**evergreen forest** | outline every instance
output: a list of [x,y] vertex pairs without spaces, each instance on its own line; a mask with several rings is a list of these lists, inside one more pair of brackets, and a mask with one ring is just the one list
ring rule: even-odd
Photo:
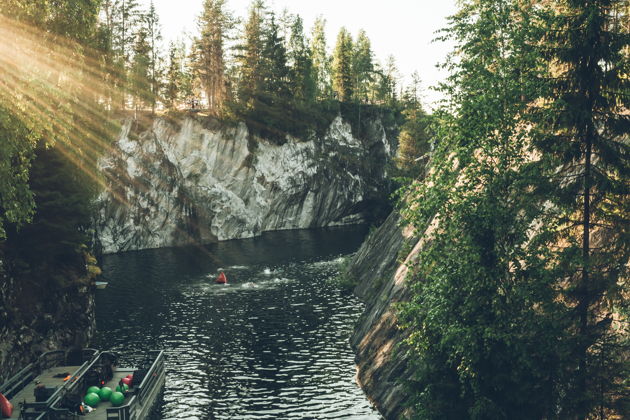
[[[110,150],[126,117],[143,126],[156,117],[175,121],[183,116],[228,126],[244,122],[252,134],[251,143],[263,138],[277,145],[318,139],[340,114],[360,139],[371,118],[385,120],[396,134],[398,150],[387,172],[397,190],[391,199],[406,228],[422,239],[405,280],[411,297],[395,305],[400,328],[407,338],[396,347],[396,356],[406,360],[413,375],[402,384],[410,397],[406,413],[417,419],[523,420],[528,419],[630,419],[630,314],[628,281],[630,273],[630,1],[624,0],[462,0],[434,41],[455,45],[442,66],[449,75],[435,88],[444,98],[430,108],[423,103],[421,74],[402,76],[393,57],[376,58],[367,31],[354,34],[342,27],[334,40],[327,39],[324,15],[309,29],[298,13],[275,11],[266,0],[254,0],[240,18],[225,0],[205,0],[191,33],[166,44],[154,3],[135,0],[1,0],[0,5],[0,221],[0,279],[17,278],[26,290],[62,289],[89,283],[102,272],[94,255],[93,202],[110,181],[99,169],[99,159]],[[413,250],[403,249],[402,260]]]

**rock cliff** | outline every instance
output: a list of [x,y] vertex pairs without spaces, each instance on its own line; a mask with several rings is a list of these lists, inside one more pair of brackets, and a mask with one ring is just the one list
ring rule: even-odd
[[93,334],[95,328],[94,309],[94,292],[89,284],[76,284],[62,289],[38,288],[35,282],[23,279],[17,280],[3,273],[1,259],[0,261],[0,383],[2,383],[45,351],[68,348],[72,346],[85,346]]
[[251,134],[244,123],[229,127],[201,117],[189,116],[175,122],[157,117],[146,130],[134,129],[135,122],[127,121],[111,153],[100,161],[100,168],[106,177],[108,189],[98,199],[98,212],[95,224],[96,238],[104,253],[201,243],[257,236],[265,231],[362,223],[373,211],[375,205],[385,203],[387,196],[386,167],[395,147],[379,119],[369,123],[362,138],[353,137],[351,126],[340,117],[334,120],[324,135],[303,141],[287,136],[284,144],[280,145]]
[[398,329],[395,308],[396,304],[407,299],[410,293],[405,285],[408,267],[416,257],[422,243],[410,228],[400,228],[400,215],[394,211],[382,226],[370,235],[351,261],[346,274],[358,282],[354,292],[366,303],[366,309],[355,328],[351,341],[356,354],[357,378],[360,385],[381,413],[387,420],[407,417],[406,404],[409,396],[403,385],[404,381],[410,378],[410,371],[407,367],[406,356],[398,346],[405,338],[404,332]]

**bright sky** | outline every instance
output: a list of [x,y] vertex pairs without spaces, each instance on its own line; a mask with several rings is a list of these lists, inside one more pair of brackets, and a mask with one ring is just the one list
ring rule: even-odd
[[[419,72],[425,91],[425,103],[430,106],[439,98],[439,94],[427,89],[447,76],[443,71],[436,68],[436,64],[443,61],[451,46],[438,42],[432,43],[436,31],[446,26],[446,17],[454,13],[456,0],[391,0],[387,1],[367,0],[267,0],[267,4],[279,13],[284,7],[294,14],[299,14],[304,20],[307,34],[309,34],[316,16],[321,15],[327,20],[327,37],[329,50],[332,51],[339,29],[344,25],[355,37],[359,29],[364,29],[371,41],[376,58],[383,62],[390,54],[394,56],[401,74],[408,80],[410,75],[415,71]],[[201,12],[203,0],[153,0],[160,17],[165,41],[177,39],[185,32],[192,35],[197,31],[196,18]],[[236,16],[245,17],[251,0],[227,0],[228,7]],[[151,0],[141,0],[140,3],[149,4]]]

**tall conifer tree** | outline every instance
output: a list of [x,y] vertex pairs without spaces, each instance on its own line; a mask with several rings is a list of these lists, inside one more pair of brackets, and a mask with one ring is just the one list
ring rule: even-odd
[[151,0],[149,8],[142,18],[142,23],[146,28],[148,41],[150,49],[149,54],[149,80],[151,95],[150,99],[152,114],[155,114],[156,103],[160,95],[162,76],[162,67],[160,49],[160,42],[162,38],[159,20],[153,1]]
[[373,80],[374,65],[373,64],[373,55],[369,38],[364,30],[360,30],[355,44],[353,62],[353,72],[355,88],[355,97],[358,102],[367,101],[367,95],[369,83]]
[[460,10],[451,20],[445,36],[456,43],[455,52],[447,64],[452,73],[445,87],[450,103],[436,115],[440,122],[428,180],[414,183],[407,189],[405,215],[425,236],[425,242],[415,265],[413,277],[409,279],[414,298],[402,307],[401,318],[410,335],[407,341],[416,375],[412,381],[417,417],[425,419],[530,419],[557,418],[557,409],[564,393],[565,357],[570,346],[567,336],[566,311],[560,301],[554,274],[547,270],[547,250],[530,241],[531,230],[541,205],[527,196],[524,186],[532,177],[527,171],[529,132],[520,119],[537,89],[537,72],[542,68],[540,58],[531,53],[530,43],[539,38],[528,21],[531,10],[512,0],[476,0],[462,3]]
[[238,98],[240,103],[246,108],[251,108],[253,105],[253,98],[257,92],[261,92],[263,85],[263,58],[264,40],[263,36],[265,13],[265,6],[263,0],[255,0],[250,7],[249,15],[245,25],[245,29],[242,44],[238,47],[239,53],[237,57],[238,61],[239,76],[238,85]]
[[[536,129],[535,147],[540,156],[533,164],[540,176],[536,191],[549,202],[542,231],[537,237],[548,236],[549,244],[558,244],[552,259],[561,270],[561,281],[565,284],[564,297],[571,309],[571,320],[575,338],[571,375],[561,417],[582,419],[591,418],[597,411],[600,416],[609,417],[613,406],[628,406],[627,387],[625,397],[622,383],[629,373],[628,364],[622,365],[622,352],[628,349],[628,327],[619,311],[624,305],[623,288],[627,286],[630,251],[630,186],[630,145],[627,140],[630,129],[630,80],[628,76],[630,39],[628,2],[624,0],[564,0],[547,5],[544,23],[545,36],[537,46],[547,61],[549,70],[549,88],[533,110],[530,121]],[[612,319],[621,317],[621,322]]]
[[338,35],[336,45],[333,56],[332,73],[333,71],[333,88],[339,101],[346,102],[350,101],[354,92],[353,63],[353,44],[351,36],[347,29],[342,27]]
[[313,102],[315,95],[315,85],[313,65],[310,53],[304,33],[303,22],[299,15],[294,17],[291,27],[288,54],[290,61],[291,68],[290,72],[291,86],[292,93],[296,99],[309,103]]
[[200,36],[196,41],[197,45],[196,49],[199,55],[196,61],[195,71],[202,83],[208,104],[208,108],[214,113],[218,113],[222,107],[226,98],[225,59],[224,46],[228,31],[231,27],[232,19],[225,9],[225,0],[205,0],[203,8],[203,12],[199,19]]
[[326,41],[325,26],[326,21],[323,17],[319,16],[315,21],[312,31],[310,48],[311,52],[311,59],[313,67],[314,81],[317,93],[316,94],[318,99],[329,99],[332,95],[331,72],[331,60],[328,54]]

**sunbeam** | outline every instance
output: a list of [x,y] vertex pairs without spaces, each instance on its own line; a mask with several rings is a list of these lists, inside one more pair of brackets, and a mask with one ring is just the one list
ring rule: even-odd
[[[106,191],[116,201],[127,207],[131,207],[124,192],[126,187],[131,187],[140,192],[147,192],[147,186],[130,178],[122,173],[98,170],[97,160],[102,157],[115,155],[116,151],[111,142],[119,135],[121,126],[116,122],[115,113],[111,105],[115,98],[126,98],[127,93],[115,76],[121,71],[113,64],[107,62],[101,51],[85,47],[77,42],[11,19],[0,13],[0,38],[4,40],[0,45],[0,101],[13,106],[12,112],[38,137],[50,147],[56,147],[60,153],[102,191]],[[178,233],[207,254],[209,258],[215,259],[197,239],[185,230],[178,228]],[[128,83],[134,83],[133,76]]]

